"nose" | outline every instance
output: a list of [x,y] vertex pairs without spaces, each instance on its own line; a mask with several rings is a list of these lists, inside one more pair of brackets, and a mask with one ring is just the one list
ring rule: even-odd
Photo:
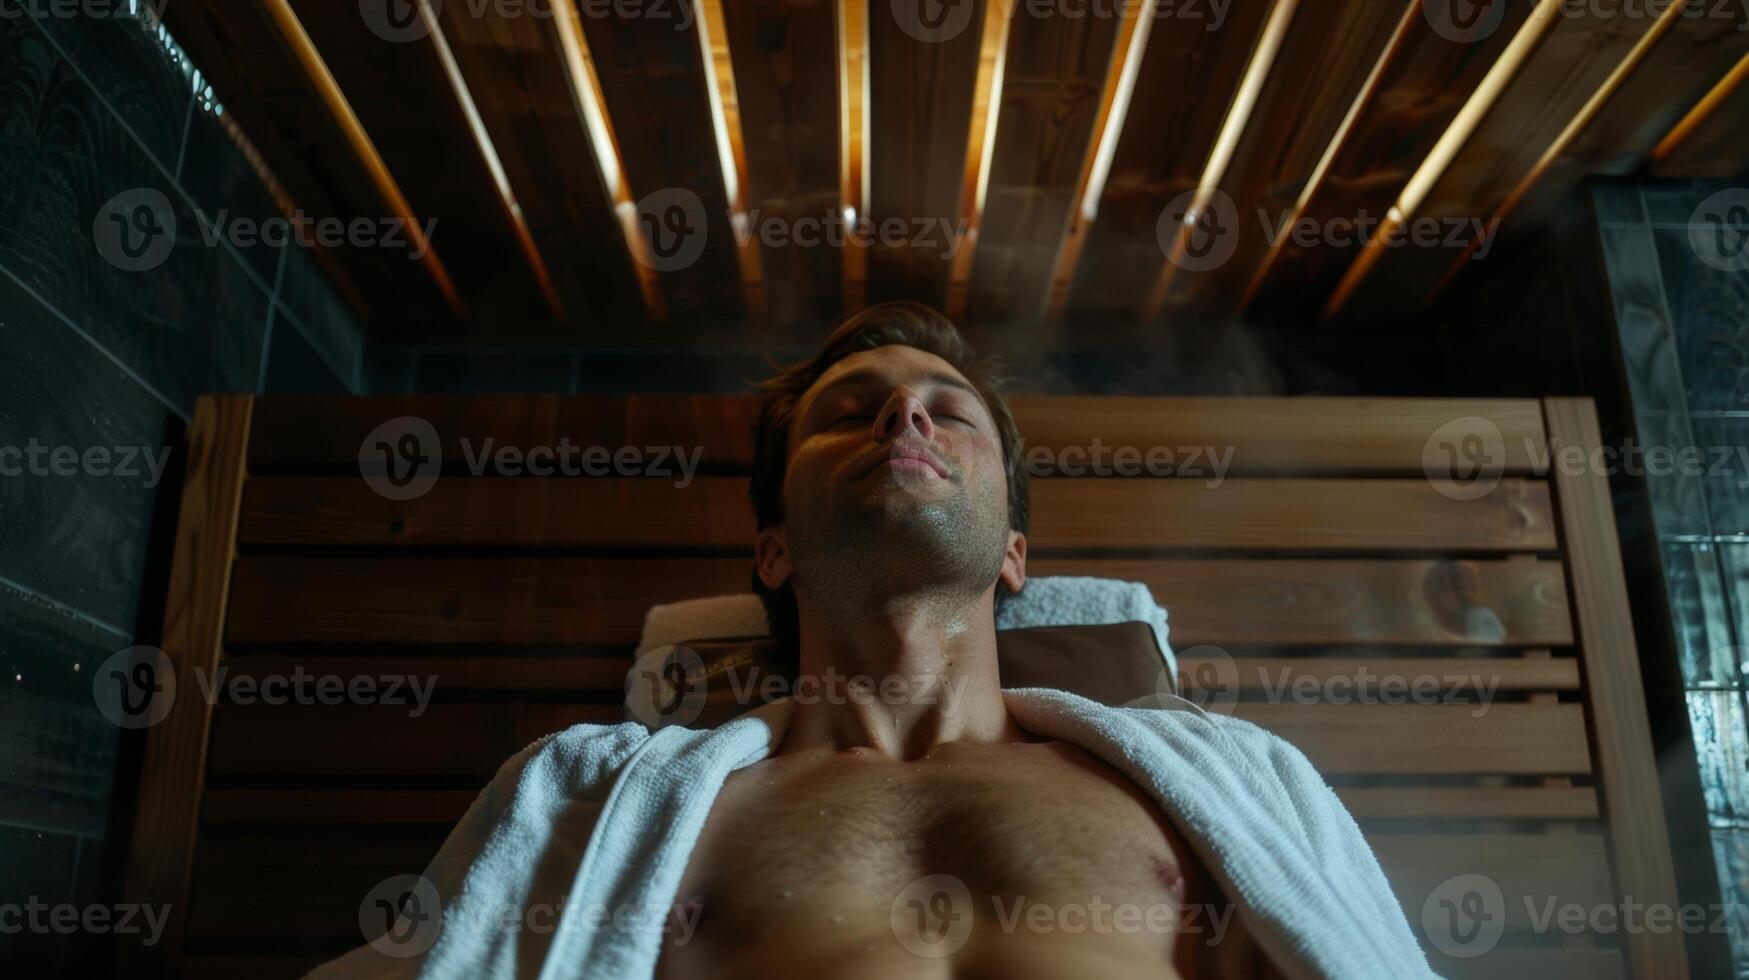
[[873,436],[876,442],[892,441],[908,434],[927,441],[932,441],[934,434],[933,422],[920,399],[909,388],[899,387],[892,394],[875,418]]

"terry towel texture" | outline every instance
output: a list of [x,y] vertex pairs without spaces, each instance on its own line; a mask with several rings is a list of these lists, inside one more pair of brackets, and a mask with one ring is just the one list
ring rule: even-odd
[[[442,903],[433,945],[421,956],[395,959],[367,946],[317,970],[316,977],[621,978],[652,976],[661,950],[661,927],[712,804],[729,773],[766,758],[785,732],[794,704],[776,701],[707,732],[672,727],[652,734],[636,723],[578,726],[543,739],[510,760],[468,811],[425,873]],[[1297,749],[1248,722],[1208,713],[1169,695],[1159,708],[1107,707],[1065,692],[1032,689],[1003,692],[1012,717],[1031,733],[1076,744],[1123,773],[1157,802],[1235,903],[1257,941],[1289,978],[1415,978],[1433,975],[1374,856],[1342,803]],[[400,931],[415,932],[416,923],[403,920]]]
[[[1164,658],[1167,678],[1177,679],[1176,661],[1168,640],[1167,611],[1156,603],[1148,588],[1140,583],[1101,578],[1060,576],[1029,579],[1020,594],[1004,602],[997,611],[997,630],[1070,625],[1105,625],[1141,621],[1149,623]],[[638,652],[704,639],[767,636],[769,629],[761,600],[751,593],[682,601],[652,607],[646,615]]]

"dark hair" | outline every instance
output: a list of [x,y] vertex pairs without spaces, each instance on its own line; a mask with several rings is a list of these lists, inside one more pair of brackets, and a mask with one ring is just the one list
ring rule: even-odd
[[[783,485],[787,469],[790,427],[801,398],[833,364],[855,353],[887,346],[907,346],[939,357],[962,374],[977,391],[996,422],[1007,478],[1009,528],[1025,534],[1029,526],[1029,486],[1018,428],[1001,391],[1003,383],[996,361],[978,358],[970,344],[947,317],[926,305],[912,302],[888,302],[866,308],[845,318],[811,359],[779,368],[779,374],[759,385],[763,395],[755,430],[750,496],[759,530],[784,523]],[[751,586],[763,601],[780,663],[788,668],[792,678],[799,667],[799,620],[794,592],[788,581],[775,590],[766,587],[754,569]],[[999,589],[998,602],[1005,600],[1008,590]]]

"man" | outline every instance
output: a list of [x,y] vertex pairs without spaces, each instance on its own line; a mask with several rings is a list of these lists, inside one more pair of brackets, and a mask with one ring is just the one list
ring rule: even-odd
[[[427,871],[443,920],[421,965],[429,975],[852,977],[961,976],[1427,976],[1426,962],[1357,827],[1299,753],[1243,721],[1208,716],[1176,698],[1172,709],[1106,708],[1062,692],[1003,692],[996,667],[995,602],[1026,584],[1027,491],[1016,426],[982,366],[946,318],[917,304],[881,304],[847,320],[814,358],[769,382],[758,427],[752,494],[759,525],[754,575],[776,637],[801,676],[905,678],[917,698],[785,699],[710,731],[583,725],[536,745],[506,766]],[[377,974],[395,964],[363,951],[339,963]]]

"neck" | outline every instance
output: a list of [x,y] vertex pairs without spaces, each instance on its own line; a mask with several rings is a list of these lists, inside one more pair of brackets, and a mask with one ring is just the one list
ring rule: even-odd
[[796,709],[778,754],[813,749],[867,748],[901,761],[919,758],[935,746],[958,741],[991,742],[1024,739],[1024,734],[1008,715],[999,684],[992,589],[973,600],[907,596],[858,607],[823,609],[800,596],[800,673],[796,690]]

